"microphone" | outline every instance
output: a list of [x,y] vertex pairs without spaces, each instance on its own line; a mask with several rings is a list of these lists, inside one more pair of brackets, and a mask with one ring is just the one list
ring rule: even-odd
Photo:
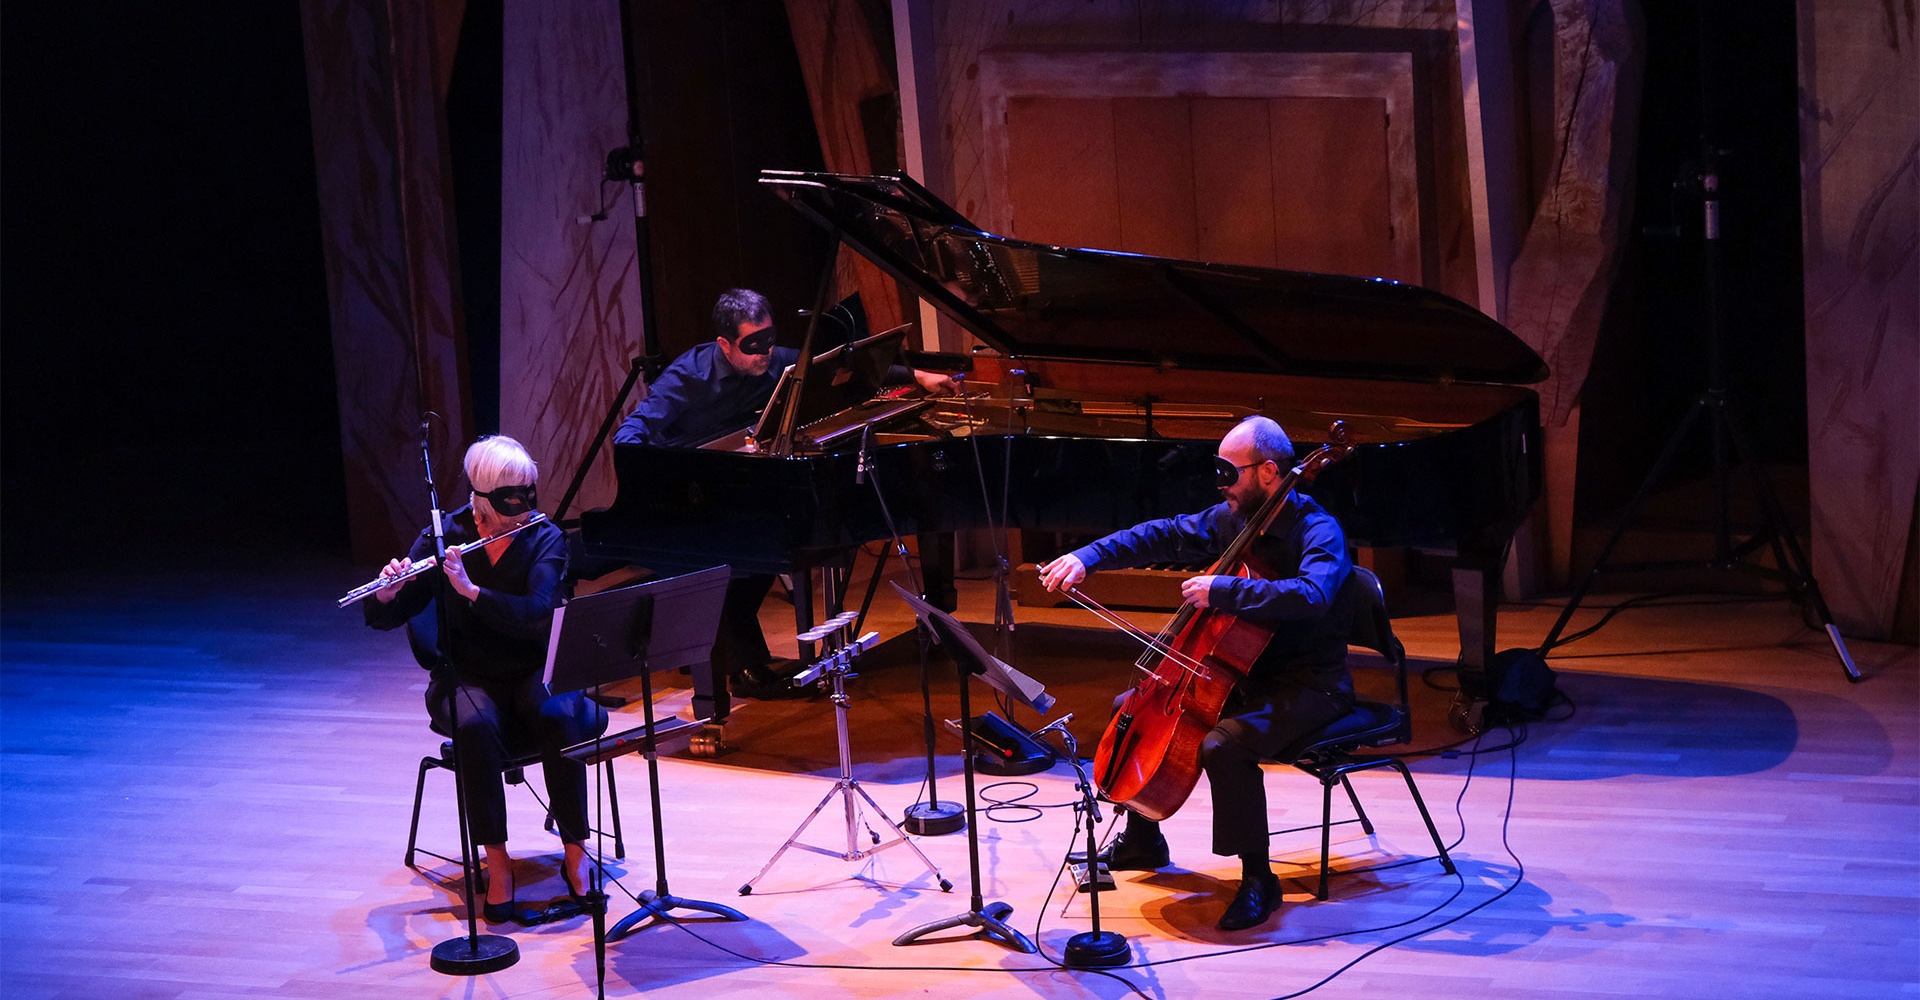
[[868,448],[871,440],[872,430],[872,424],[868,423],[864,426],[857,460],[855,481],[857,485],[865,485],[870,468]]
[[1050,731],[1060,731],[1064,732],[1067,725],[1075,717],[1071,712],[1039,729],[1032,734],[1036,738]]

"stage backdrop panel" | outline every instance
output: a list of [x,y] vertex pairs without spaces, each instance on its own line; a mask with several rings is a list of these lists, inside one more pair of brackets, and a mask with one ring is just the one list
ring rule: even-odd
[[405,551],[426,519],[427,497],[421,483],[420,424],[427,410],[441,416],[433,431],[437,480],[447,508],[464,501],[459,461],[471,427],[456,260],[453,246],[444,106],[448,72],[464,4],[429,0],[305,0],[301,3],[352,547],[356,561],[375,564]]
[[1808,412],[1814,571],[1831,611],[1845,632],[1867,638],[1891,638],[1899,622],[1912,642],[1915,495],[1920,494],[1920,250],[1920,62],[1914,55],[1920,36],[1912,6],[1859,4],[1840,0],[1800,0],[1801,152]]
[[[642,353],[643,335],[633,202],[629,184],[602,182],[607,151],[626,145],[628,115],[618,5],[590,0],[510,0],[505,7],[502,83],[500,430],[524,442],[542,465],[543,509],[553,512],[626,377],[631,359]],[[570,512],[611,503],[615,493],[610,446],[604,446]],[[622,410],[629,411],[645,393],[638,385]],[[604,208],[606,219],[582,221]]]

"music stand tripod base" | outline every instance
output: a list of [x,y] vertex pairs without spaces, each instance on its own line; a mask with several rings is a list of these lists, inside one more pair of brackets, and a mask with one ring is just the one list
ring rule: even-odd
[[638,908],[610,926],[605,939],[610,943],[624,940],[641,922],[656,916],[661,916],[674,909],[687,909],[710,913],[731,921],[744,921],[750,918],[739,911],[721,904],[697,900],[685,899],[668,894],[663,895],[655,890],[644,890],[638,897]]
[[432,948],[430,965],[433,970],[446,975],[477,976],[503,970],[517,963],[519,953],[516,942],[511,938],[499,935],[481,934],[471,938],[463,937],[444,940]]
[[1006,946],[1027,954],[1038,954],[1038,947],[1024,934],[1006,924],[1003,919],[1012,913],[1011,905],[1001,902],[993,902],[976,911],[970,911],[919,926],[896,937],[891,944],[898,946],[905,946],[916,943],[925,935],[961,926],[975,927],[978,932],[974,936],[995,939]]

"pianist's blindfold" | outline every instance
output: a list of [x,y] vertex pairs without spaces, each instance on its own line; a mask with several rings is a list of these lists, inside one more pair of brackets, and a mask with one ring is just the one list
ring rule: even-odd
[[487,499],[497,513],[504,517],[514,517],[533,510],[537,507],[536,485],[532,484],[501,486],[490,492],[473,491],[475,496]]
[[764,355],[770,353],[774,344],[775,332],[774,327],[770,326],[756,332],[739,337],[735,342],[737,349],[746,355]]

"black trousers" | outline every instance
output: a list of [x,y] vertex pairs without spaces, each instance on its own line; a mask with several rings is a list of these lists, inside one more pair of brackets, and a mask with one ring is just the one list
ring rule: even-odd
[[[1212,852],[1220,856],[1265,855],[1268,851],[1267,800],[1261,763],[1343,716],[1354,705],[1351,693],[1322,691],[1289,677],[1245,682],[1234,690],[1223,709],[1221,721],[1201,742],[1200,764],[1207,776],[1213,803]],[[1125,692],[1113,702],[1116,714],[1126,696]],[[1140,820],[1130,815],[1129,824]]]
[[[603,708],[578,692],[552,696],[537,675],[519,681],[473,679],[453,691],[454,718],[457,719],[456,745],[460,758],[457,774],[468,803],[469,831],[474,844],[503,844],[507,839],[507,810],[501,772],[507,761],[528,752],[539,752],[551,813],[564,842],[584,842],[588,835],[586,765],[571,760],[560,752],[572,745],[605,732],[609,718]],[[436,676],[427,686],[426,703],[436,731],[455,734],[456,723],[448,718],[447,690],[453,685]]]

